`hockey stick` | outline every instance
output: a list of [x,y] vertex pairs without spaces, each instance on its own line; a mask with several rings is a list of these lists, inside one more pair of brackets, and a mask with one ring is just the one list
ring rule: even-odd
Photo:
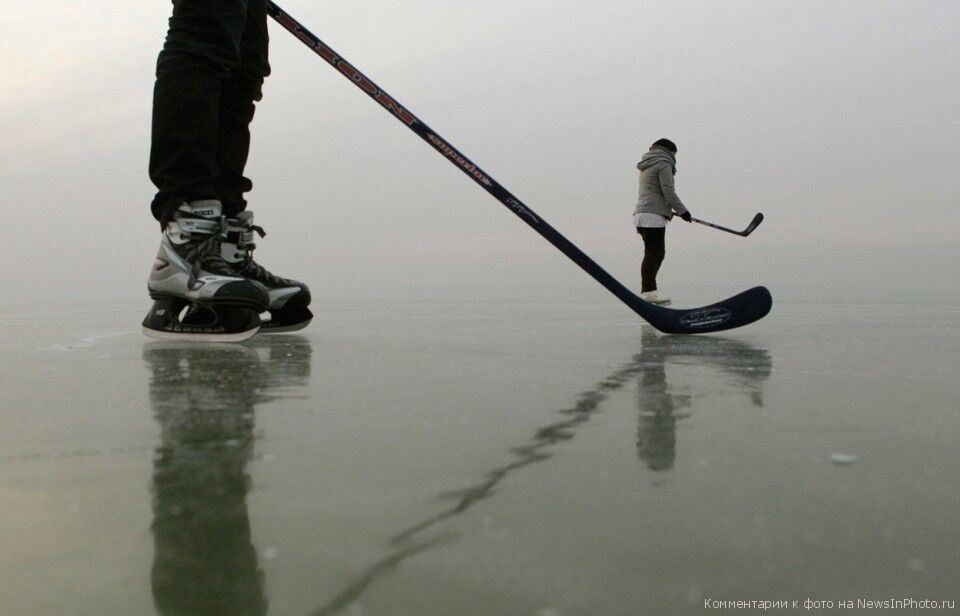
[[772,298],[767,288],[758,286],[715,304],[699,308],[685,309],[671,309],[645,302],[619,282],[500,184],[379,87],[375,83],[279,7],[271,0],[267,0],[267,11],[270,16],[377,102],[532,228],[639,315],[660,331],[667,333],[703,333],[730,329],[751,323],[763,317],[771,310]]
[[764,217],[762,213],[757,213],[747,227],[742,231],[737,231],[699,219],[691,217],[691,221],[710,227],[743,237],[746,237],[752,233],[759,225],[763,221]]

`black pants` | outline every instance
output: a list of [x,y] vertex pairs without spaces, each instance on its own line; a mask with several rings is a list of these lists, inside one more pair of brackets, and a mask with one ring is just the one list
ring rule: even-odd
[[223,202],[225,215],[234,215],[246,208],[244,193],[252,189],[252,182],[243,175],[248,155],[250,139],[249,125],[254,115],[254,103],[262,98],[262,84],[269,71],[265,0],[173,0],[173,10],[165,43],[158,59],[153,104],[152,140],[149,167],[150,177],[158,190],[150,208],[154,216],[163,225],[181,200],[218,199]]
[[637,231],[641,236],[644,243],[644,255],[641,266],[642,292],[657,290],[656,276],[665,256],[665,227],[655,228],[642,228],[638,227]]

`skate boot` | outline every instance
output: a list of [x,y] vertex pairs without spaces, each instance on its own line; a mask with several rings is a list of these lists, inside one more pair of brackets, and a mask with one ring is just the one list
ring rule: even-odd
[[266,289],[261,284],[239,277],[221,257],[220,244],[225,224],[221,214],[221,202],[214,200],[204,200],[181,204],[164,231],[154,266],[148,278],[148,292],[155,302],[142,324],[144,333],[153,338],[204,341],[237,342],[253,336],[261,326],[260,313],[268,308],[270,299]]
[[656,290],[641,293],[640,298],[648,302],[658,305],[670,305],[672,301],[670,297],[660,293]]
[[264,319],[261,329],[261,333],[291,332],[305,328],[314,316],[308,307],[311,301],[311,295],[307,285],[301,282],[276,276],[255,262],[252,254],[256,246],[254,242],[254,232],[263,237],[267,235],[262,228],[253,224],[253,213],[245,210],[235,217],[226,219],[225,228],[225,236],[221,244],[221,255],[237,275],[265,286],[269,294],[269,320]]

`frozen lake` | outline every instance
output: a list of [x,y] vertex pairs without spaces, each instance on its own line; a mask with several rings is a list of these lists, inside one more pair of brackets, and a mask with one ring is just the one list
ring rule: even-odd
[[960,479],[960,304],[778,304],[763,322],[723,335],[668,337],[656,334],[615,300],[577,303],[439,302],[320,302],[315,322],[299,335],[258,336],[243,344],[173,344],[146,339],[138,328],[149,303],[5,307],[0,319],[0,615],[48,615],[492,615],[566,616],[705,613],[705,600],[960,600]]

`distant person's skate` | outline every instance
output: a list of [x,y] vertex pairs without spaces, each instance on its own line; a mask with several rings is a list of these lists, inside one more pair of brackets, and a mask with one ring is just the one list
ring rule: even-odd
[[640,298],[650,303],[657,305],[669,305],[672,303],[672,299],[668,296],[657,291],[657,290],[654,290],[641,293]]
[[271,300],[267,290],[262,284],[238,276],[221,255],[221,237],[225,228],[220,201],[204,200],[181,204],[164,230],[156,259],[148,279],[148,290],[155,303],[143,321],[143,332],[149,336],[161,339],[230,342],[242,341],[256,334],[261,325],[260,313],[266,311]]
[[253,212],[245,211],[235,217],[225,219],[225,236],[221,244],[221,255],[235,274],[260,284],[267,288],[269,295],[269,320],[264,320],[260,333],[290,332],[305,328],[312,321],[313,315],[308,307],[311,301],[311,294],[306,284],[298,281],[276,276],[254,261],[253,252],[256,247],[254,233],[263,238],[266,234],[262,228],[253,224]]

